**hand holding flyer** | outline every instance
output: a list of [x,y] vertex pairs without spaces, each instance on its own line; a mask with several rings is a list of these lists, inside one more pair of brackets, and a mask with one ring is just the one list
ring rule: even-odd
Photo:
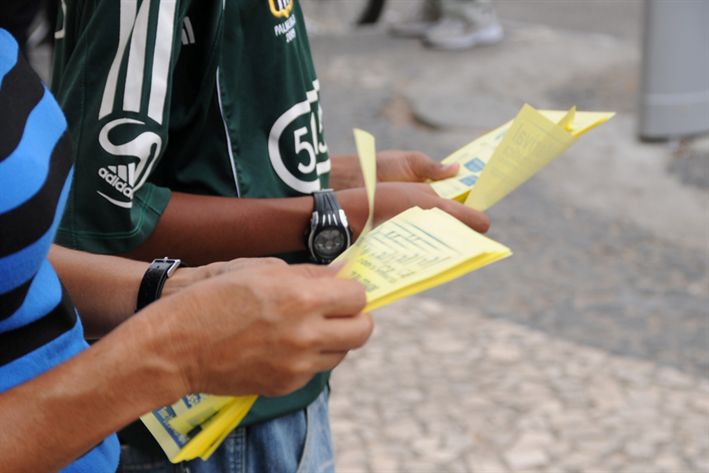
[[457,176],[447,179],[430,183],[440,196],[460,201],[478,210],[484,211],[516,188],[560,155],[582,135],[611,118],[615,114],[611,112],[578,112],[574,106],[569,111],[537,110],[525,104],[515,118],[463,147],[444,159],[443,163],[460,163],[460,170]]

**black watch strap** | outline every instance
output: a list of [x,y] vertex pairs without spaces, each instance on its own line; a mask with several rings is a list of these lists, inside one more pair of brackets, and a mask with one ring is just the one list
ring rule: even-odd
[[339,223],[339,213],[340,207],[335,194],[331,188],[313,192],[315,208],[321,215],[334,215],[337,220],[338,225]]
[[136,312],[142,309],[159,298],[166,280],[170,277],[181,264],[181,260],[177,259],[171,259],[166,257],[159,259],[155,259],[146,271],[141,282],[138,295],[137,302]]

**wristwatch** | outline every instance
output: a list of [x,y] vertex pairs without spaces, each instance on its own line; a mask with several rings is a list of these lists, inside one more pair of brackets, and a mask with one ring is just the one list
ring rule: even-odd
[[335,194],[331,188],[313,192],[314,206],[309,228],[306,232],[306,246],[313,261],[320,264],[327,264],[331,262],[351,245],[352,233],[344,211],[340,206]]
[[140,310],[156,300],[160,297],[164,285],[167,279],[174,274],[177,269],[182,263],[180,259],[173,259],[165,257],[158,259],[154,259],[146,271],[142,279],[139,290],[137,302],[136,312]]

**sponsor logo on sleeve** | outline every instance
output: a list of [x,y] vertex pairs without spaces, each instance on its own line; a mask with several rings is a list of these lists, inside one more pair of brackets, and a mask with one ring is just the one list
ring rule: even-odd
[[107,164],[99,168],[98,175],[101,179],[97,193],[112,204],[124,208],[132,208],[132,196],[146,181],[163,148],[163,141],[159,134],[151,130],[160,130],[165,117],[166,101],[174,34],[179,34],[184,45],[196,42],[190,18],[185,17],[175,32],[176,0],[161,0],[157,9],[151,10],[151,1],[119,0],[119,31],[113,59],[107,73],[97,119],[103,124],[99,132],[98,141],[102,149],[112,157]]
[[[125,208],[131,208],[133,195],[146,181],[160,153],[162,146],[162,139],[158,134],[151,131],[140,131],[145,129],[145,123],[139,120],[127,118],[120,118],[112,121],[103,126],[99,135],[99,143],[104,151],[113,156],[121,158],[122,163],[104,166],[99,168],[98,175],[108,187],[103,186],[96,192],[102,197],[114,205]],[[114,130],[126,133],[132,131],[137,134],[131,139],[116,143],[112,141],[111,135]]]

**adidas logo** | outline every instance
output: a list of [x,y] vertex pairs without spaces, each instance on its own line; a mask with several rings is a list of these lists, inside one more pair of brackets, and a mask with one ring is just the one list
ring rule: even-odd
[[133,185],[135,181],[135,163],[131,163],[127,165],[119,164],[99,168],[98,174],[104,181],[127,198],[132,199],[133,195]]

